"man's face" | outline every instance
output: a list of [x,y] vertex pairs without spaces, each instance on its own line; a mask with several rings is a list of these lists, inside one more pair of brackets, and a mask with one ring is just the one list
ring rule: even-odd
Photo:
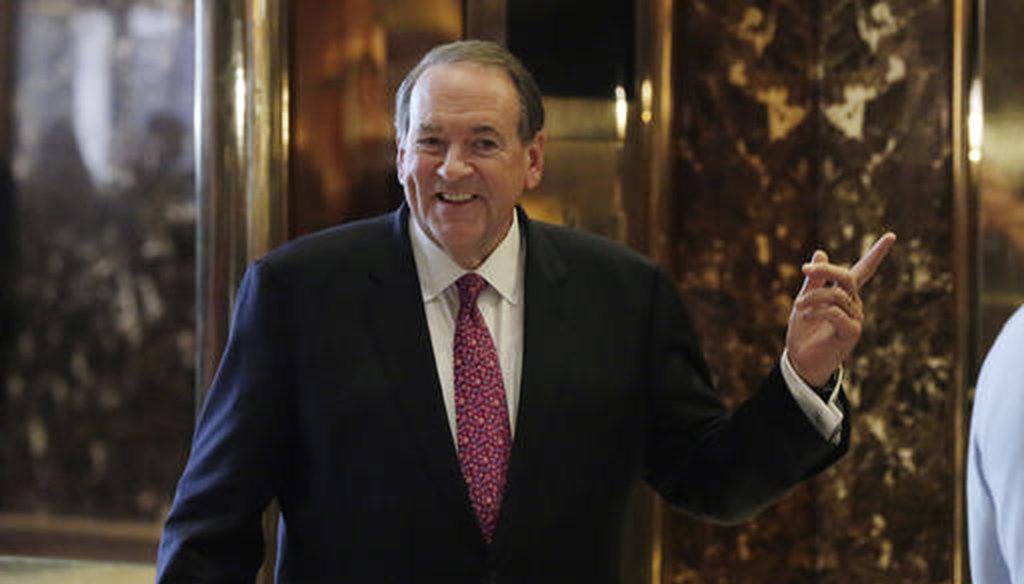
[[538,133],[531,142],[524,144],[518,134],[520,111],[518,95],[508,74],[500,68],[467,63],[431,66],[418,78],[410,97],[409,125],[406,135],[398,146],[397,169],[411,212],[427,235],[464,268],[471,269],[479,265],[504,237],[511,223],[515,205],[524,191],[539,185],[543,168],[543,133]]

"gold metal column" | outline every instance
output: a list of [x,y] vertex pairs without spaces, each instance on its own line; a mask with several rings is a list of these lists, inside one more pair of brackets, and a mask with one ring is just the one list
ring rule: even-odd
[[970,582],[967,559],[966,498],[965,488],[968,427],[967,394],[972,391],[977,368],[977,354],[978,277],[977,270],[978,250],[977,239],[978,209],[976,175],[970,154],[970,148],[980,148],[980,144],[971,144],[969,126],[971,88],[980,87],[981,8],[983,0],[954,0],[953,7],[952,167],[954,184],[953,241],[954,306],[956,317],[953,412],[954,475],[952,572],[954,584]]
[[672,191],[670,162],[673,107],[672,90],[674,0],[652,0],[646,5],[647,17],[638,19],[641,28],[649,26],[649,30],[641,30],[637,38],[644,39],[644,33],[651,35],[642,49],[648,62],[641,69],[640,96],[642,136],[649,183],[648,228],[648,253],[663,266],[671,268],[673,238],[669,229],[672,213],[670,197]]
[[198,0],[196,8],[197,29],[196,78],[197,228],[197,329],[198,345],[196,403],[200,405],[224,348],[235,290],[247,264],[287,239],[288,95],[286,0]]
[[288,0],[247,0],[247,15],[251,28],[250,41],[247,45],[247,66],[249,71],[248,120],[250,162],[247,175],[248,193],[247,220],[247,248],[249,261],[256,259],[289,239],[288,229],[289,157],[290,138],[289,109],[290,101],[289,76]]
[[[235,291],[247,264],[287,240],[289,117],[287,0],[197,0],[196,100],[197,206],[197,351],[196,406],[198,411],[221,356],[226,340]],[[257,579],[261,584],[273,581],[277,514],[275,504],[264,514],[265,560]]]
[[[671,139],[673,108],[672,89],[674,0],[647,0],[636,3],[636,74],[630,111],[624,170],[631,190],[643,192],[643,204],[632,208],[639,221],[631,222],[643,238],[631,240],[633,244],[644,247],[643,251],[672,274],[675,236],[670,232],[673,215],[671,173]],[[641,577],[644,584],[662,584],[665,577],[665,517],[670,511],[661,498],[649,489],[645,489],[643,501],[647,532],[645,545],[646,565],[642,567]]]

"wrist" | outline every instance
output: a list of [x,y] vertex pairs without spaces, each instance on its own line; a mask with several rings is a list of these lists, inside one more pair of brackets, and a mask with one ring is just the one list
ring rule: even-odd
[[835,370],[826,380],[823,384],[814,384],[808,383],[812,390],[827,399],[831,394],[838,384],[841,378],[841,367]]

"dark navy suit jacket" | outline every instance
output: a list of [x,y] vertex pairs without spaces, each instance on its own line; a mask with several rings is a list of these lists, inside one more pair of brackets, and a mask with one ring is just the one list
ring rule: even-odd
[[629,490],[644,479],[676,507],[721,521],[743,520],[840,456],[848,443],[848,411],[841,446],[832,446],[809,422],[788,391],[777,367],[751,399],[731,414],[721,405],[673,284],[652,262],[614,243],[572,230],[531,221],[520,211],[526,248],[524,347],[521,394],[506,493],[493,545],[484,544],[471,508],[445,413],[407,229],[408,212],[405,206],[394,214],[335,228],[289,243],[251,266],[242,281],[227,348],[197,424],[190,457],[165,526],[158,561],[158,582],[251,582],[261,559],[260,513],[275,496],[281,505],[277,581],[292,583],[462,583],[539,584],[559,582],[617,583],[625,512]]

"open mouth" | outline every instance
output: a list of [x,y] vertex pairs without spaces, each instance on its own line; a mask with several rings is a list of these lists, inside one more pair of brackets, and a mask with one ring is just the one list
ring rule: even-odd
[[437,194],[438,199],[439,198],[444,202],[457,204],[460,203],[465,203],[477,198],[477,195],[469,193],[452,193],[442,192]]

